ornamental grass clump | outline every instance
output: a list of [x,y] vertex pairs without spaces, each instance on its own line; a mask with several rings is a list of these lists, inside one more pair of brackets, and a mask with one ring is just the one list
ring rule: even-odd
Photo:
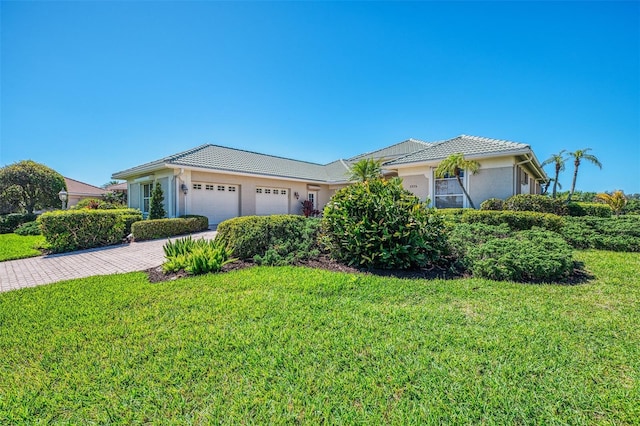
[[409,191],[405,190],[399,178],[387,180],[377,179],[356,183],[337,191],[324,210],[322,222],[323,241],[335,259],[348,264],[366,268],[387,269],[405,269],[426,266],[438,262],[446,249],[445,227],[441,217]]
[[203,274],[211,272],[219,272],[223,266],[236,260],[230,258],[231,252],[222,241],[217,239],[211,240],[206,240],[202,238],[198,240],[193,240],[190,236],[172,241],[168,241],[163,247],[166,260],[162,267],[164,273],[176,272],[183,270],[190,274],[195,275]]

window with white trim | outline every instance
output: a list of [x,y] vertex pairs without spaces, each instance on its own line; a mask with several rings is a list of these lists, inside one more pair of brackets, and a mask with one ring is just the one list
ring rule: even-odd
[[150,200],[153,188],[153,183],[148,183],[150,184],[143,184],[142,187],[142,210],[143,214],[148,214],[150,209]]
[[[464,194],[455,176],[449,176],[448,174],[441,178],[434,179],[435,186],[434,201],[435,207],[440,208],[462,208],[464,204]],[[460,171],[460,176],[464,184],[464,171]]]

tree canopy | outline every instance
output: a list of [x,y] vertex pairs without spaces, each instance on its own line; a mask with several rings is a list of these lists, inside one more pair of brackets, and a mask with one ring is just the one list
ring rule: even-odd
[[376,160],[370,158],[366,159],[362,159],[352,165],[351,168],[349,179],[355,181],[365,182],[369,180],[375,179],[380,177],[382,173],[382,163],[380,160]]
[[60,202],[58,193],[66,187],[65,181],[62,175],[45,165],[29,160],[25,160],[0,168],[0,199],[5,204],[9,205],[13,211],[25,211],[32,214],[36,210],[60,207]]

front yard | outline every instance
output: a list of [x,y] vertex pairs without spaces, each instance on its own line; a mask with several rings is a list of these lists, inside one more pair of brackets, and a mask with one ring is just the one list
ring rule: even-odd
[[595,278],[579,286],[517,284],[477,279],[449,280],[403,280],[291,267],[262,267],[150,285],[143,273],[95,277],[0,294],[0,423],[215,423],[232,424],[331,423],[460,424],[483,423],[512,424],[635,424],[640,417],[640,253],[578,251],[576,257]]
[[22,236],[12,233],[0,234],[0,261],[19,259],[42,255],[40,248],[45,244],[45,239],[42,235],[32,236]]

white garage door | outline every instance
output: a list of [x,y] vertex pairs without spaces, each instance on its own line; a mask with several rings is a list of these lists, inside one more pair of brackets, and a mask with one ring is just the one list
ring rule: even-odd
[[256,215],[287,214],[289,213],[289,190],[281,188],[258,187],[256,190]]
[[214,224],[218,224],[227,219],[239,216],[239,185],[219,184],[201,183],[193,182],[191,191],[188,195],[192,197],[191,204],[191,214],[203,215],[208,217],[210,225]]

